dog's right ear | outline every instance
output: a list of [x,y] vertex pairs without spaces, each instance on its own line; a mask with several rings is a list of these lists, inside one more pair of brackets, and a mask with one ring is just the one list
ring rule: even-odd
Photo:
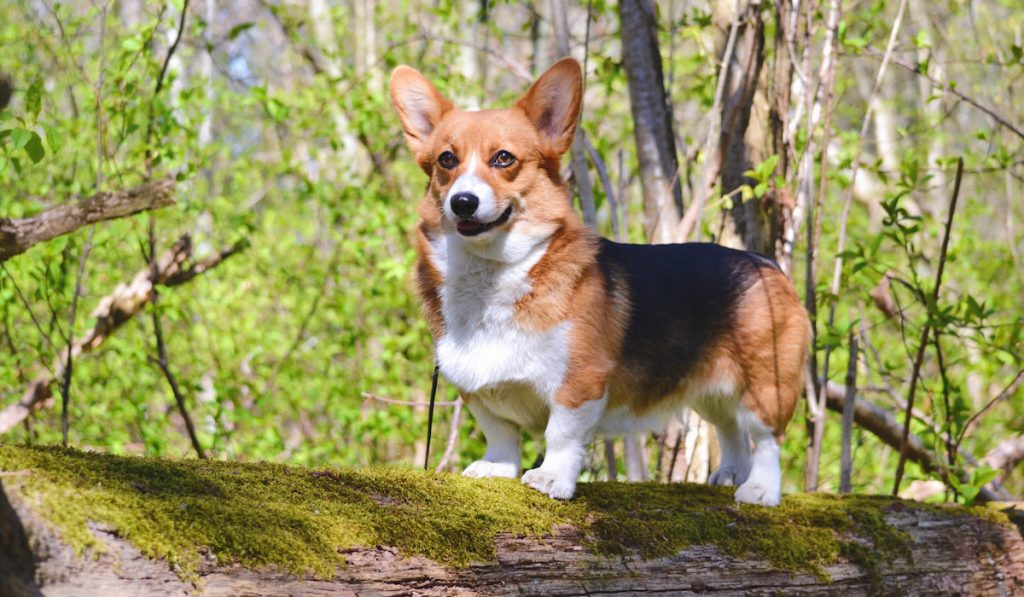
[[401,65],[396,68],[391,75],[390,90],[391,99],[402,123],[406,140],[416,160],[429,175],[431,171],[431,159],[428,143],[430,136],[445,113],[453,109],[452,103],[441,95],[433,85],[419,72],[412,67]]

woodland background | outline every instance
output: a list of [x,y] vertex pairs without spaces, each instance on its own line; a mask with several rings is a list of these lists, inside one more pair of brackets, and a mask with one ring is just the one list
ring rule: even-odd
[[[422,465],[432,358],[430,338],[410,284],[414,256],[409,239],[425,178],[408,154],[386,90],[390,69],[403,62],[417,66],[463,109],[507,104],[556,58],[570,53],[586,66],[586,89],[581,130],[565,167],[584,218],[607,236],[633,242],[714,241],[774,255],[792,277],[815,320],[814,358],[808,368],[807,391],[783,448],[784,490],[908,491],[923,499],[968,501],[1022,496],[1024,479],[1014,468],[1024,456],[1024,275],[1024,200],[1024,14],[1017,1],[761,0],[574,2],[243,0],[103,1],[1,0],[0,16],[0,105],[0,169],[0,439],[5,442],[59,443],[103,451],[331,465]],[[658,435],[595,444],[585,478],[703,480],[718,457],[710,429],[691,416]],[[442,380],[431,465],[457,470],[483,453],[483,437]],[[26,231],[60,228],[70,232],[28,248]],[[899,482],[901,442],[906,445],[907,472]],[[524,459],[532,462],[538,447],[528,439]]]

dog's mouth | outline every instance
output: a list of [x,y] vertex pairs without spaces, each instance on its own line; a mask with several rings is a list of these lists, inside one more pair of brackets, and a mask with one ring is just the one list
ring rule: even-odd
[[496,219],[490,222],[481,222],[472,217],[465,219],[460,219],[456,225],[457,231],[462,235],[468,237],[477,236],[506,223],[509,219],[512,213],[512,205],[511,202],[504,212]]

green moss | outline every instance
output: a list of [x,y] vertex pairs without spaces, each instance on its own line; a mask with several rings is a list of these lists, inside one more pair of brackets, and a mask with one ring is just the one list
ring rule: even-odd
[[[583,530],[589,550],[610,555],[668,556],[692,545],[713,545],[729,556],[764,559],[780,569],[811,572],[823,578],[825,566],[845,557],[877,575],[880,564],[895,557],[910,558],[909,537],[886,522],[885,513],[895,508],[936,506],[911,505],[894,499],[860,496],[788,495],[777,509],[734,504],[731,489],[694,485],[593,483],[580,485],[577,498],[565,503],[551,500],[513,480],[479,480],[393,468],[315,470],[269,463],[235,463],[119,457],[55,448],[0,446],[0,470],[30,469],[29,475],[6,478],[5,484],[34,499],[38,509],[80,553],[101,547],[87,527],[89,520],[107,525],[150,557],[167,559],[184,578],[195,579],[201,552],[249,567],[276,566],[289,571],[328,577],[345,562],[342,552],[349,547],[391,545],[408,555],[421,555],[453,567],[494,560],[496,535],[542,536],[562,522]],[[939,508],[951,516],[980,515],[1007,519],[994,511]]]

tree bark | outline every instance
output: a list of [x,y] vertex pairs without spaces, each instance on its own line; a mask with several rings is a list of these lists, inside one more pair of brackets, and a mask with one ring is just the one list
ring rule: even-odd
[[[121,326],[141,311],[152,298],[151,270],[147,267],[138,272],[129,285],[121,284],[109,295],[103,298],[90,316],[96,320],[95,326],[77,340],[71,350],[73,359],[98,347]],[[180,285],[217,266],[225,259],[244,248],[244,244],[240,242],[198,262],[191,262],[192,254],[191,238],[185,234],[159,260],[157,266],[157,283],[168,287]],[[44,373],[31,382],[20,400],[0,411],[0,435],[7,432],[52,398],[52,384],[61,376],[66,353],[63,349],[52,370]]]
[[[760,74],[764,63],[764,24],[759,0],[717,0],[712,5],[713,18],[720,33],[716,43],[719,59],[730,61],[723,72],[726,77],[722,110],[719,149],[722,155],[721,180],[722,195],[734,192],[742,186],[756,183],[743,174],[768,157],[768,102]],[[777,234],[771,207],[767,202],[757,198],[743,199],[738,194],[733,197],[733,206],[726,219],[732,221],[723,234],[734,234],[735,238],[724,243],[771,256],[775,255],[775,238]],[[738,24],[733,52],[725,57],[726,38],[734,23]]]
[[623,0],[619,5],[623,60],[627,74],[644,203],[645,229],[651,242],[656,243],[673,242],[683,209],[682,193],[676,152],[671,104],[665,90],[662,63],[657,37],[657,24],[654,5],[648,0]]
[[824,567],[822,575],[780,570],[761,560],[731,557],[712,546],[693,545],[670,557],[644,559],[636,555],[608,557],[592,553],[584,547],[587,538],[571,526],[555,526],[551,535],[541,539],[499,535],[495,540],[495,561],[470,565],[467,569],[451,569],[420,556],[408,557],[385,545],[344,549],[347,564],[329,580],[303,578],[273,570],[253,570],[207,558],[199,573],[198,587],[177,577],[168,563],[146,558],[114,530],[97,524],[90,529],[106,551],[78,557],[32,508],[32,501],[12,492],[13,509],[3,507],[5,500],[0,488],[0,529],[24,527],[30,541],[14,540],[0,554],[0,570],[12,570],[17,576],[4,577],[6,583],[35,579],[38,585],[15,585],[14,595],[39,595],[42,589],[48,597],[91,595],[147,596],[152,595],[395,595],[399,594],[436,595],[470,594],[519,595],[583,595],[652,592],[673,593],[711,593],[727,595],[794,595],[891,593],[905,595],[953,594],[1006,595],[1024,591],[1024,544],[1017,526],[997,523],[984,516],[957,515],[934,508],[910,508],[895,500],[885,511],[885,522],[906,535],[911,557],[882,561],[874,574],[844,559]]
[[34,245],[71,232],[92,223],[124,217],[174,204],[173,190],[175,185],[173,179],[168,178],[158,181],[144,184],[127,190],[111,192],[100,192],[83,200],[70,202],[54,207],[34,216],[18,219],[0,218],[0,262],[22,253]]

